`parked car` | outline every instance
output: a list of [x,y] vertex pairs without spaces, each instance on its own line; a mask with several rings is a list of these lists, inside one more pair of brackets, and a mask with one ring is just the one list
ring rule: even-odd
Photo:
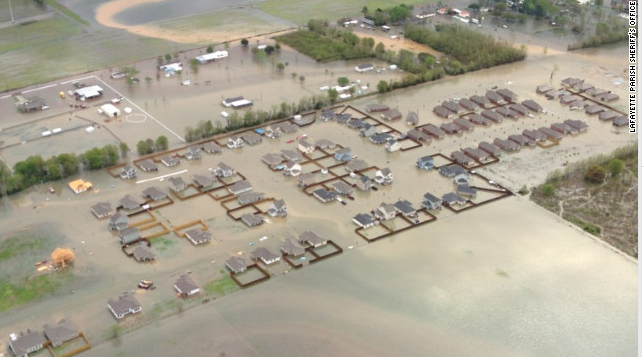
[[149,280],[143,280],[138,283],[138,287],[144,289],[149,289],[153,286],[153,282]]

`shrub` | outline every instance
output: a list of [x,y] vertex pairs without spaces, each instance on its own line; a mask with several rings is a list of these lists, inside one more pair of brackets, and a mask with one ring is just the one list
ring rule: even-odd
[[604,182],[607,173],[605,169],[598,165],[593,165],[588,168],[584,174],[584,180],[591,184],[600,184]]
[[550,197],[554,196],[555,192],[555,188],[553,184],[549,184],[549,183],[541,186],[540,190],[543,195],[547,197]]
[[608,164],[608,170],[613,178],[621,174],[623,170],[624,165],[623,161],[617,158],[613,158]]

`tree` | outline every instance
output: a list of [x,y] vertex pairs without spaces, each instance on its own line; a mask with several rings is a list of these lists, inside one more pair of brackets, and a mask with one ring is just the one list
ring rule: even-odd
[[207,46],[206,51],[208,53],[212,53],[214,50],[214,46],[211,44]]
[[71,154],[64,153],[56,156],[56,161],[62,168],[63,172],[61,177],[65,177],[73,175],[78,172],[79,160],[75,155]]
[[121,150],[121,155],[123,158],[127,157],[128,153],[130,150],[127,144],[128,143],[122,142],[119,144],[120,152]]
[[61,171],[59,167],[56,163],[52,162],[50,163],[49,163],[46,170],[47,170],[47,176],[48,180],[52,181],[57,180],[61,178]]
[[275,51],[279,52],[281,50],[281,46],[280,43],[276,42],[275,47]]
[[375,49],[376,53],[382,54],[385,53],[385,47],[383,43],[381,42],[380,42],[376,45]]
[[159,151],[163,151],[168,149],[168,139],[166,136],[162,135],[158,137],[155,142],[155,149]]
[[224,49],[227,49],[225,50],[229,49],[230,46],[228,42],[224,42]]
[[336,102],[338,98],[338,92],[336,89],[330,88],[327,93],[329,98],[329,100],[332,104]]
[[59,266],[63,268],[74,261],[74,252],[69,249],[57,247],[51,254],[51,258],[54,265]]
[[602,36],[607,34],[610,30],[609,25],[603,22],[601,22],[596,25],[596,27],[595,32],[597,36]]
[[165,60],[167,64],[169,62],[173,59],[172,58],[171,54],[167,53],[165,56]]
[[285,64],[281,62],[279,62],[276,66],[278,71],[283,72],[285,68]]
[[152,80],[152,78],[148,76],[145,77],[146,84],[150,85]]
[[300,83],[302,84],[305,80],[305,76],[301,75],[300,74],[299,79]]
[[607,173],[605,169],[602,167],[598,165],[593,165],[588,168],[584,174],[584,180],[589,183],[594,184],[600,184],[604,182]]
[[380,93],[384,93],[388,91],[389,90],[389,86],[387,82],[383,80],[380,80],[377,85],[378,91]]
[[118,339],[123,329],[122,326],[117,323],[112,325],[106,330],[105,334],[104,334],[107,339]]
[[107,145],[100,149],[103,166],[101,167],[106,167],[115,165],[118,161],[119,155],[119,149],[114,145]]
[[249,43],[248,39],[244,38],[241,40],[241,44],[243,47],[247,47],[249,44]]
[[342,87],[347,86],[350,82],[348,78],[346,77],[339,77],[337,80],[338,85]]
[[401,22],[403,21],[407,18],[411,16],[411,13],[413,8],[414,7],[403,4],[399,4],[401,5],[396,6],[391,9],[389,13],[390,21],[394,23]]
[[476,11],[480,10],[481,6],[481,5],[477,3],[473,3],[469,5],[468,4],[468,8],[473,9],[471,10]]
[[157,67],[161,67],[159,66],[163,65],[164,60],[162,56],[158,56],[157,59]]
[[200,62],[196,58],[192,58],[190,61],[190,65],[193,72],[196,73],[198,72]]
[[83,156],[84,156],[85,165],[86,165],[88,169],[93,170],[99,169],[104,167],[104,159],[103,154],[100,149],[94,147],[93,149],[86,151]]
[[152,152],[152,148],[147,141],[144,141],[142,140],[137,143],[137,151],[140,156],[142,156],[148,154]]
[[297,73],[295,72],[293,72],[291,73],[292,79],[295,79],[297,77]]
[[264,51],[267,55],[271,55],[275,50],[275,47],[271,45],[267,45],[264,49]]
[[368,8],[367,6],[363,6],[362,10],[361,11],[363,15],[367,15],[369,11],[368,12]]
[[610,173],[612,177],[616,177],[622,173],[623,169],[623,162],[622,160],[618,158],[613,158],[608,164],[608,170]]

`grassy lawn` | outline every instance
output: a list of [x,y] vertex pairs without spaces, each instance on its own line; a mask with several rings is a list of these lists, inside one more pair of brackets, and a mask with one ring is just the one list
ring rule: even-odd
[[205,292],[209,294],[215,294],[221,296],[236,290],[240,288],[228,275],[224,273],[224,277],[222,279],[214,280],[208,283],[203,287]]
[[152,246],[157,250],[160,251],[164,251],[168,249],[170,247],[177,244],[177,240],[176,239],[168,238],[168,234],[163,236],[151,239]]
[[53,0],[43,0],[46,4],[68,16],[79,23],[86,26],[90,26],[88,25],[90,24],[77,14],[72,11],[68,8],[58,3],[57,1]]
[[[339,18],[356,16],[361,15],[361,11],[364,6],[371,10],[379,8],[387,8],[395,6],[399,2],[394,2],[382,0],[337,0],[333,1],[319,0],[307,0],[304,5],[301,0],[271,0],[259,3],[260,9],[272,15],[292,22],[299,25],[305,25],[311,18],[326,19],[334,22]],[[431,2],[437,2],[434,0],[410,0],[403,3],[413,5],[425,4]]]
[[42,250],[44,246],[44,242],[39,240],[34,239],[30,239],[27,237],[13,237],[4,241],[0,246],[0,262],[19,256],[28,251]]
[[[46,8],[38,6],[38,4],[33,0],[11,0],[11,7],[15,21],[19,21],[22,19],[29,17],[43,14],[47,12]],[[11,21],[11,13],[9,10],[9,1],[2,1],[0,4],[0,22],[7,22]]]
[[11,282],[4,280],[0,280],[0,311],[4,311],[9,309],[14,306],[24,304],[41,297],[55,293],[58,289],[73,278],[73,274],[66,271],[64,272],[54,272],[36,276],[26,277],[16,283]]

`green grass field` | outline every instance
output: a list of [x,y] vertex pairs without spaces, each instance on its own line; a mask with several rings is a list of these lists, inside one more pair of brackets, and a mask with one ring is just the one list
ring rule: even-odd
[[[11,8],[15,21],[19,21],[22,19],[43,14],[47,12],[47,9],[38,5],[34,0],[11,0]],[[11,13],[9,10],[9,1],[0,1],[0,23],[5,22],[11,22]]]
[[[259,4],[260,9],[274,16],[285,19],[299,25],[305,25],[311,18],[326,19],[334,22],[339,18],[356,16],[361,15],[361,11],[364,5],[370,10],[374,10],[378,8],[388,8],[394,6],[399,3],[382,0],[346,0],[342,1],[314,0],[307,0],[305,5],[301,0],[270,0]],[[402,2],[409,5],[426,4],[435,0],[412,0]]]
[[206,293],[221,296],[236,290],[240,288],[224,271],[223,273],[225,276],[221,279],[212,281],[208,283],[204,286],[204,290]]
[[154,25],[180,33],[201,33],[206,34],[210,31],[217,32],[238,32],[242,30],[246,32],[259,33],[266,33],[285,28],[284,26],[275,23],[256,15],[241,11],[230,10],[221,12],[209,13],[202,14],[161,21],[152,23]]

